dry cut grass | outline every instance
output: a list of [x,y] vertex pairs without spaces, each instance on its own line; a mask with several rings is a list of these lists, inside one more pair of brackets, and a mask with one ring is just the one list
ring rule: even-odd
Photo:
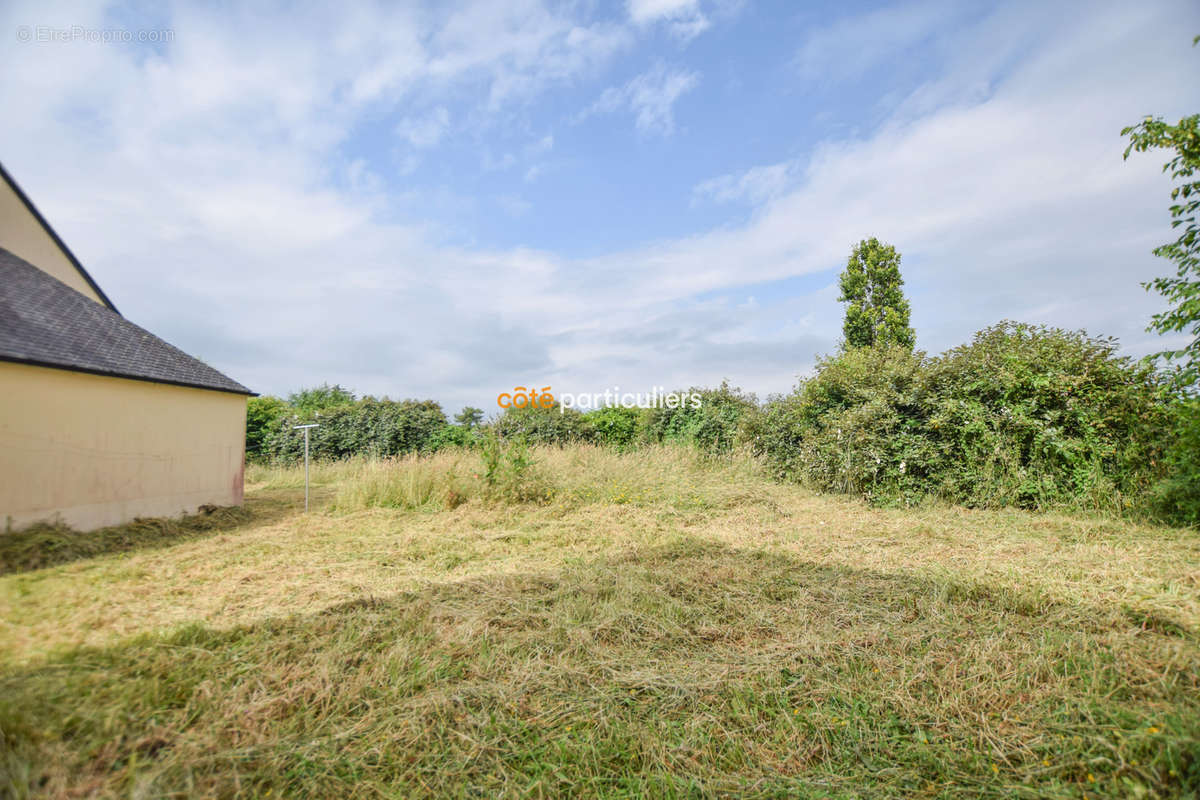
[[1106,519],[938,508],[882,510],[770,483],[744,455],[714,461],[674,448],[628,453],[578,448],[535,452],[546,501],[512,506],[491,500],[473,455],[322,465],[313,470],[315,511],[304,516],[297,470],[252,468],[245,520],[191,534],[174,544],[122,550],[0,576],[0,793],[13,796],[614,797],[977,797],[1190,796],[1200,790],[1200,547],[1195,533]]

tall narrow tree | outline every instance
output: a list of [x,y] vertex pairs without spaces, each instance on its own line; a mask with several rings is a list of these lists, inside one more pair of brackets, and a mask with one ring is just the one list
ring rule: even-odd
[[897,344],[912,349],[915,344],[915,334],[910,325],[910,306],[902,291],[903,282],[899,270],[901,257],[894,247],[882,243],[873,237],[862,241],[853,248],[845,270],[840,277],[840,301],[847,304],[843,330],[846,347],[860,347],[881,344]]

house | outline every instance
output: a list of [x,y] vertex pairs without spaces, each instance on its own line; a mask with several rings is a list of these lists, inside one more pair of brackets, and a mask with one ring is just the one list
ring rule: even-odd
[[140,517],[177,516],[207,506],[238,505],[242,503],[246,400],[251,390],[124,318],[2,166],[0,166],[0,535],[38,521],[60,521],[83,531]]

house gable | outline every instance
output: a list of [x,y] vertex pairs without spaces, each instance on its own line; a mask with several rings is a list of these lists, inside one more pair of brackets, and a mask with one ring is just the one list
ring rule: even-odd
[[75,290],[84,296],[114,312],[119,312],[5,169],[0,164],[0,246]]

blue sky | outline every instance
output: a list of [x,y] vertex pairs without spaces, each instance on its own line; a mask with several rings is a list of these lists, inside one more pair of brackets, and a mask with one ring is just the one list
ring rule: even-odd
[[[1200,20],[1195,3],[761,3],[733,0],[633,0],[623,3],[515,1],[500,3],[202,4],[7,3],[0,11],[0,100],[7,110],[0,157],[127,316],[261,392],[274,394],[328,380],[382,396],[436,398],[449,409],[490,403],[512,385],[550,385],[564,393],[732,382],[763,395],[788,389],[839,339],[841,312],[832,283],[856,240],[877,235],[900,248],[919,346],[934,353],[964,341],[980,328],[1008,317],[1118,336],[1132,355],[1163,344],[1142,329],[1161,304],[1137,285],[1167,269],[1149,251],[1170,236],[1161,156],[1122,161],[1119,129],[1149,113],[1175,118],[1200,109],[1200,49],[1190,46]],[[169,41],[147,44],[37,39],[37,30],[170,31]]]

